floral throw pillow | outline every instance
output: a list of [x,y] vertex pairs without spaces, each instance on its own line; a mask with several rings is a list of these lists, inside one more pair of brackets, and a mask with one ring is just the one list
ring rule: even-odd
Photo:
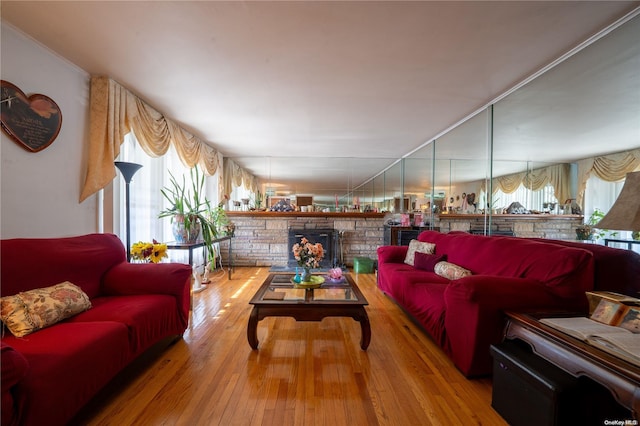
[[449,262],[443,261],[436,263],[433,271],[438,275],[451,280],[456,280],[467,276],[472,275],[471,271]]
[[22,337],[70,317],[91,308],[91,303],[88,296],[77,286],[67,281],[50,287],[36,289],[0,298],[0,318],[15,337]]
[[415,253],[417,252],[429,254],[433,254],[435,251],[435,244],[423,242],[417,241],[419,240],[412,239],[409,244],[409,245],[404,262],[409,265],[414,266]]

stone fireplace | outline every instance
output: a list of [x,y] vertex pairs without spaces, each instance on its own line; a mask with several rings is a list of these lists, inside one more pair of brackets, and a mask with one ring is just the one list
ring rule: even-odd
[[338,265],[338,238],[337,231],[331,228],[323,229],[292,229],[290,228],[288,232],[288,259],[287,266],[291,268],[298,266],[291,249],[295,243],[299,243],[304,236],[313,244],[318,243],[322,244],[325,251],[325,255],[323,259],[320,263],[320,268],[327,269],[334,267]]

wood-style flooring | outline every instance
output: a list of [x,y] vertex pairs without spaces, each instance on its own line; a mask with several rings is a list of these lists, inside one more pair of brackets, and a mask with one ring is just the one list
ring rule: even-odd
[[505,425],[504,421],[491,407],[491,382],[490,378],[467,380],[444,354],[406,315],[395,303],[377,289],[375,274],[353,275],[369,303],[367,308],[372,330],[371,344],[366,352],[359,349],[360,325],[350,318],[327,318],[320,322],[297,322],[291,318],[267,318],[258,324],[259,350],[251,350],[246,338],[246,329],[251,307],[248,302],[268,274],[268,268],[236,268],[230,281],[224,271],[219,271],[207,289],[193,295],[193,308],[190,326],[181,340],[141,364],[140,368],[130,369],[96,398],[76,420],[77,424],[96,425],[330,425]]

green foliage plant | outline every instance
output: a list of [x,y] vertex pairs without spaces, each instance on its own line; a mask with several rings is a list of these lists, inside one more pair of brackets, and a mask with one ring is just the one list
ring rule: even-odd
[[[597,240],[605,237],[609,230],[597,228],[597,225],[600,221],[606,214],[600,210],[597,207],[584,224],[577,227],[576,232],[582,237],[579,239],[585,239],[590,240],[594,239]],[[618,232],[612,232],[611,236],[616,236]]]
[[209,219],[210,203],[203,194],[205,175],[201,174],[197,166],[190,169],[191,187],[187,189],[186,179],[184,174],[180,183],[169,170],[170,185],[163,188],[161,192],[164,198],[169,202],[170,206],[159,213],[159,218],[171,217],[172,224],[174,220],[184,220],[185,231],[189,232],[199,222],[203,239],[210,258],[216,255],[215,254],[212,241],[217,238],[217,230],[215,224]]

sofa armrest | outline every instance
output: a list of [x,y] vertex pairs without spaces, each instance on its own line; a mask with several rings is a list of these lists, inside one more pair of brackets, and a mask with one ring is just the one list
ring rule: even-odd
[[190,296],[192,269],[187,265],[176,263],[142,264],[134,264],[122,262],[107,271],[102,281],[102,294],[111,296],[126,295],[164,294],[176,297],[177,305],[183,320],[188,324],[188,315],[191,301]]
[[377,250],[378,259],[378,263],[400,263],[404,262],[405,257],[408,250],[408,246],[380,246]]
[[107,295],[165,294],[180,296],[183,294],[185,287],[189,287],[192,272],[191,268],[187,265],[175,263],[141,264],[129,263],[123,262],[108,270],[103,278],[102,287],[102,292]]
[[27,359],[19,352],[9,345],[4,342],[0,342],[0,363],[1,399],[1,424],[6,425],[19,424],[18,420],[19,404],[12,389],[28,374],[29,366]]
[[490,372],[492,362],[489,350],[490,345],[501,342],[504,333],[505,317],[504,312],[510,310],[517,311],[559,309],[570,311],[580,310],[582,306],[586,306],[586,298],[565,299],[556,295],[541,282],[531,279],[515,278],[481,275],[474,275],[455,280],[448,284],[444,293],[445,305],[445,324],[451,356],[455,363],[466,376],[484,375]]

